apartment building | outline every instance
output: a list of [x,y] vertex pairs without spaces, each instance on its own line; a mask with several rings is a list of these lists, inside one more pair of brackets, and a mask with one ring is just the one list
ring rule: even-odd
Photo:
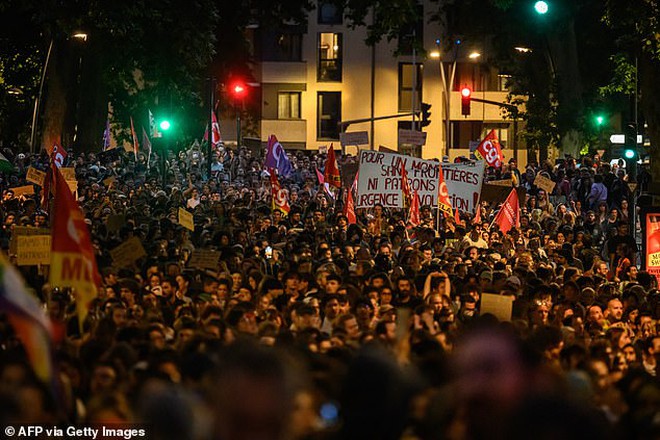
[[[431,105],[430,124],[422,128],[427,134],[425,146],[406,145],[399,138],[399,129],[413,129],[412,115],[350,124],[346,132],[367,131],[370,143],[359,148],[378,148],[382,146],[426,158],[469,156],[470,147],[492,129],[496,129],[505,149],[505,158],[512,157],[513,122],[504,119],[502,109],[494,105],[472,102],[469,116],[462,115],[460,89],[466,85],[472,89],[472,97],[497,102],[506,102],[506,77],[486,65],[488,47],[481,42],[468,40],[447,42],[440,24],[429,20],[437,4],[427,1],[423,6],[424,20],[408,33],[390,42],[383,41],[372,47],[365,44],[366,28],[350,29],[343,18],[343,14],[332,5],[320,0],[315,11],[310,12],[306,25],[281,25],[276,29],[258,28],[250,30],[253,38],[256,62],[254,74],[260,84],[261,108],[259,132],[261,141],[265,144],[270,134],[275,134],[286,148],[316,150],[332,143],[339,148],[340,122],[409,114],[413,106],[418,112],[422,102]],[[447,134],[442,68],[446,72],[444,83],[449,83],[451,71],[455,69],[455,81],[450,85],[449,130]],[[526,164],[526,149],[518,143],[518,160]],[[346,153],[356,154],[357,146],[345,146]],[[225,138],[231,141],[231,132],[224,132]],[[413,50],[412,40],[418,41],[417,49]],[[414,128],[420,130],[420,123],[417,119]]]

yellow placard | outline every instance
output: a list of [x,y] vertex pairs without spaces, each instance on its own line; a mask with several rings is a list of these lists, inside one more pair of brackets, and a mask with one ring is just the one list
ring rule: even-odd
[[113,262],[113,266],[121,268],[130,266],[137,260],[146,256],[146,252],[140,240],[136,237],[132,237],[120,245],[110,251]]
[[26,178],[27,181],[38,185],[43,187],[45,178],[46,178],[46,173],[37,169],[33,167],[29,167],[27,171]]
[[16,237],[16,257],[17,265],[21,266],[40,265],[50,265],[51,235],[25,235]]
[[655,267],[660,266],[660,252],[656,252],[658,253],[649,254],[648,257],[648,261],[647,266],[650,267]]
[[539,188],[543,189],[547,194],[551,194],[556,184],[552,180],[545,177],[540,174],[538,174],[535,179],[534,184],[535,185]]
[[183,208],[179,208],[178,213],[178,221],[181,226],[191,231],[194,231],[194,223],[193,214]]
[[14,192],[14,197],[18,198],[19,196],[24,195],[22,196],[33,195],[34,193],[34,186],[32,185],[24,185],[26,186],[15,187],[9,189]]
[[76,181],[75,168],[71,167],[63,167],[59,169],[62,175],[65,179],[67,181]]
[[483,293],[481,296],[480,316],[489,313],[495,316],[500,321],[511,321],[513,299],[509,296],[498,295],[496,294]]
[[505,179],[501,180],[497,180],[491,181],[486,182],[487,184],[499,186],[511,187],[513,186],[512,181],[512,179]]

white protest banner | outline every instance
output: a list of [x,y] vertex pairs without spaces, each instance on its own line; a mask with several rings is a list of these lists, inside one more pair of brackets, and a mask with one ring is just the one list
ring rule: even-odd
[[357,190],[356,208],[362,208],[371,207],[380,204],[384,207],[397,208],[402,208],[404,203],[401,186],[401,169],[402,163],[407,173],[410,186],[413,191],[418,191],[421,205],[437,206],[438,178],[438,162],[426,160],[398,154],[369,150],[361,150],[359,157],[359,170]]
[[480,198],[484,177],[485,165],[485,161],[475,161],[477,162],[456,163],[442,164],[443,175],[447,188],[450,201],[454,210],[458,209],[461,212],[465,212],[475,214]]

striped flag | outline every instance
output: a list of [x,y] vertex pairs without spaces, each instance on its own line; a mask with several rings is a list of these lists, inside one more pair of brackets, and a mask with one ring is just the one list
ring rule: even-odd
[[161,138],[163,134],[159,131],[153,115],[151,111],[149,109],[148,112],[149,122],[150,132],[151,138]]
[[147,167],[149,166],[150,156],[151,158],[152,147],[151,142],[144,127],[142,127],[143,142],[143,146],[144,148],[147,152]]
[[54,379],[54,371],[52,353],[52,330],[51,323],[35,297],[26,290],[24,281],[18,272],[0,253],[0,309],[7,314],[9,321],[17,336],[21,340],[33,369],[38,378],[46,384],[52,384]]
[[105,129],[103,133],[103,146],[102,151],[106,151],[111,148],[110,147],[110,143],[111,135],[110,129],[109,118],[107,118],[106,121]]
[[139,146],[137,135],[135,130],[133,121],[132,117],[130,117],[131,131],[133,146],[134,155],[136,160],[137,160],[137,158]]

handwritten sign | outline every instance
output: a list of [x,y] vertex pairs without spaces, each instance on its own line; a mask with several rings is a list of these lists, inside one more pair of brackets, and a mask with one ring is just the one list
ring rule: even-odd
[[18,198],[18,197],[22,196],[33,195],[34,193],[34,186],[32,185],[28,185],[24,186],[16,187],[9,189],[14,192],[14,197]]
[[33,167],[29,167],[27,171],[26,178],[27,181],[38,185],[43,187],[46,176],[46,173],[37,169]]
[[192,254],[190,259],[187,265],[192,268],[207,269],[217,269],[220,256],[220,252],[215,250],[199,249],[195,249]]
[[146,252],[140,240],[136,237],[132,237],[120,245],[110,251],[114,266],[120,268],[129,267],[136,261],[146,256]]
[[556,184],[550,179],[540,174],[538,174],[535,179],[534,181],[534,185],[543,190],[548,194],[552,193]]
[[16,237],[16,257],[17,265],[21,266],[42,265],[50,264],[51,235],[25,235]]
[[194,231],[194,221],[193,214],[183,208],[179,208],[178,213],[178,221],[181,226],[191,231]]
[[481,304],[480,313],[482,316],[487,313],[494,315],[499,321],[511,321],[513,300],[510,296],[506,296],[494,294],[484,293],[481,296]]
[[17,251],[17,237],[22,236],[45,235],[50,235],[50,230],[46,228],[39,228],[28,226],[14,226],[12,230],[12,237],[10,241],[10,246],[9,250],[11,255],[16,255]]
[[504,179],[502,180],[496,180],[487,182],[488,184],[497,186],[512,187],[512,179]]

